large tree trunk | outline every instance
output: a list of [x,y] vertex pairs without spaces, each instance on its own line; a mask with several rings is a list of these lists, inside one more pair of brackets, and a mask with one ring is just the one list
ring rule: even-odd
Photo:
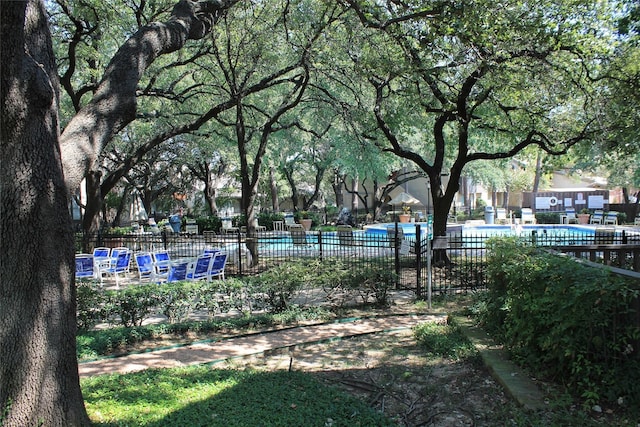
[[269,167],[269,183],[272,205],[272,210],[275,212],[279,212],[280,208],[279,207],[279,203],[278,190],[274,167]]
[[100,183],[101,179],[101,173],[97,171],[90,171],[86,176],[85,184],[86,192],[86,197],[85,210],[83,218],[83,230],[86,235],[95,234],[100,230],[100,213],[102,212],[103,200]]
[[1,148],[3,166],[0,170],[1,199],[0,300],[0,410],[7,411],[3,426],[76,426],[89,424],[80,389],[75,348],[75,304],[73,235],[58,143],[58,88],[57,73],[44,5],[38,1],[4,2],[0,3],[2,24],[1,37],[2,56],[1,105]]
[[135,96],[138,80],[149,64],[159,55],[181,48],[188,38],[203,38],[219,15],[238,0],[198,2],[183,0],[177,4],[168,23],[150,25],[140,30],[120,49],[109,66],[94,98],[66,127],[64,137],[59,138],[58,109],[58,80],[44,3],[39,0],[0,2],[0,45],[2,53],[2,69],[0,85],[1,122],[0,155],[3,164],[0,170],[0,243],[0,408],[5,426],[81,426],[90,424],[81,395],[75,349],[76,327],[75,320],[76,298],[74,282],[74,245],[67,187],[76,189],[112,136],[135,117]]

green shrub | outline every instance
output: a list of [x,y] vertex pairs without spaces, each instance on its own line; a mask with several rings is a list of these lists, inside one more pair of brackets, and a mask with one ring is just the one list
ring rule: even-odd
[[203,284],[199,297],[198,308],[203,308],[207,310],[211,318],[218,314],[225,314],[235,309],[242,313],[251,312],[252,308],[247,293],[247,282],[236,278],[229,278],[225,280],[216,280]]
[[535,215],[537,223],[542,224],[559,224],[561,223],[560,218],[560,213],[556,212],[539,212],[535,214]]
[[540,373],[559,379],[592,403],[601,399],[615,401],[620,397],[640,405],[640,358],[637,346],[640,336],[636,312],[631,308],[640,295],[639,291],[631,283],[611,274],[607,268],[596,268],[580,265],[570,258],[551,254],[535,248],[526,246],[511,239],[497,239],[489,242],[490,250],[488,264],[489,291],[482,307],[485,312],[480,318],[490,330],[497,331],[516,359]]
[[274,267],[258,276],[251,278],[251,286],[252,292],[256,292],[264,294],[269,311],[276,313],[283,311],[290,307],[292,301],[296,294],[310,279],[310,268],[305,264],[309,261],[299,260],[287,262]]
[[196,219],[196,223],[198,226],[200,231],[218,231],[221,227],[222,223],[221,219],[217,216],[209,216],[207,217],[200,217]]
[[107,316],[110,321],[115,321],[125,327],[137,326],[141,325],[143,321],[159,303],[157,292],[158,285],[152,284],[147,285],[133,286],[120,290],[110,290],[105,292]]
[[191,282],[184,281],[169,283],[153,287],[154,294],[152,299],[157,301],[159,311],[168,318],[169,323],[183,322],[197,307],[196,297],[201,291],[203,282]]
[[371,264],[365,269],[349,270],[347,277],[351,291],[359,295],[363,304],[367,304],[373,299],[375,305],[381,307],[387,306],[388,302],[389,291],[394,288],[398,280],[395,272],[379,264]]
[[94,327],[97,324],[105,321],[104,302],[103,292],[100,290],[98,281],[93,280],[81,280],[76,283],[77,313],[76,319],[77,327],[80,332],[87,331]]

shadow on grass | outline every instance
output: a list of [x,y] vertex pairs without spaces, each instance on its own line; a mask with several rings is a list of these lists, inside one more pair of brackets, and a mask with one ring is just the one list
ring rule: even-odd
[[225,426],[314,426],[337,425],[362,426],[393,426],[392,422],[370,408],[364,403],[336,388],[323,385],[312,375],[293,371],[262,372],[251,370],[228,370],[199,366],[197,367],[146,371],[134,374],[105,376],[84,380],[82,384],[86,405],[95,426]]

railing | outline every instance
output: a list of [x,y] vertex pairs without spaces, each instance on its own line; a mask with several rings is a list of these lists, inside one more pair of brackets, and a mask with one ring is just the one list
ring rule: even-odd
[[640,244],[594,244],[592,245],[571,245],[553,246],[555,251],[568,254],[580,259],[585,259],[602,264],[636,272],[640,272]]
[[[205,248],[222,247],[230,253],[227,276],[253,275],[289,259],[303,257],[325,260],[337,260],[348,268],[364,268],[368,264],[376,263],[398,274],[398,288],[410,289],[420,296],[425,298],[430,274],[432,290],[435,294],[469,292],[486,288],[485,266],[486,262],[486,241],[495,235],[483,235],[463,236],[461,231],[448,235],[441,250],[437,248],[432,252],[431,269],[427,268],[427,235],[418,229],[416,235],[407,236],[404,242],[392,243],[385,233],[370,233],[355,229],[352,235],[342,236],[335,232],[306,232],[304,236],[307,241],[295,242],[287,231],[261,231],[250,237],[238,230],[219,234],[208,232],[201,234],[175,233],[147,234],[77,236],[77,252],[91,253],[93,247],[104,246],[113,247],[124,246],[134,251],[152,252],[156,250],[168,250],[172,258],[194,257],[203,252]],[[580,257],[630,269],[640,272],[640,234],[612,233],[608,230],[591,236],[578,233],[553,234],[544,232],[522,232],[519,237],[529,243],[554,249]]]

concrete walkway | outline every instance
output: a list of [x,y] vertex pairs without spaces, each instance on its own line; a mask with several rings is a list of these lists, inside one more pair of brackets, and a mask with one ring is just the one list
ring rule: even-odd
[[380,332],[411,328],[417,324],[429,321],[446,322],[446,315],[428,315],[399,315],[349,320],[338,322],[289,328],[208,342],[203,342],[152,351],[96,360],[79,364],[80,377],[84,377],[114,373],[129,373],[151,368],[163,368],[220,362],[228,359],[253,355],[281,348]]

